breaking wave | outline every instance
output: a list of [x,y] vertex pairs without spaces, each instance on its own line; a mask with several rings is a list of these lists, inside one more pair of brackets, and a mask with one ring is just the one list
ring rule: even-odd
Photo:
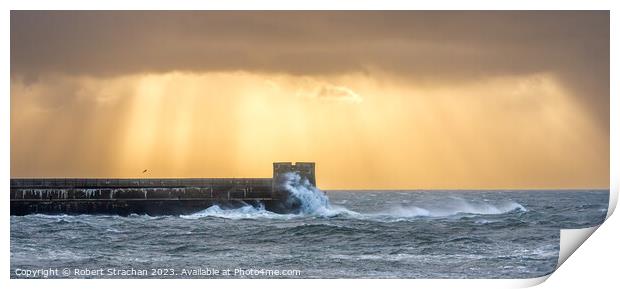
[[358,215],[360,214],[342,207],[331,204],[326,194],[311,184],[308,179],[302,177],[296,173],[286,173],[284,176],[285,180],[284,181],[283,186],[290,194],[292,201],[297,201],[299,205],[300,214],[305,215],[331,217],[341,215]]
[[294,215],[286,214],[279,214],[266,210],[262,204],[258,206],[247,205],[237,208],[223,208],[218,205],[214,205],[204,210],[188,215],[181,215],[180,218],[191,219],[197,219],[209,217],[216,217],[230,219],[254,219],[258,218],[277,219],[283,219],[290,218]]
[[502,214],[519,211],[526,213],[527,209],[520,204],[512,201],[508,201],[492,204],[485,201],[471,201],[454,197],[442,200],[440,204],[426,204],[414,206],[397,205],[383,211],[371,213],[359,213],[337,205],[331,204],[327,195],[314,186],[306,179],[295,173],[288,173],[284,175],[283,188],[290,192],[289,202],[295,202],[300,207],[297,214],[279,214],[266,210],[262,204],[257,206],[247,205],[237,208],[224,208],[218,205],[212,206],[202,211],[189,215],[182,215],[181,218],[196,219],[208,217],[217,217],[231,219],[254,219],[258,218],[277,219],[288,219],[296,217],[346,217],[362,219],[408,218],[429,217],[447,217],[461,214],[486,215]]
[[378,215],[409,218],[414,217],[447,217],[461,214],[484,215],[492,215],[503,214],[513,212],[525,212],[528,210],[520,204],[512,201],[503,202],[496,204],[492,204],[485,202],[479,202],[469,201],[459,198],[452,198],[447,200],[440,205],[430,205],[425,207],[417,206],[397,206],[377,214]]
[[300,211],[296,214],[279,214],[266,210],[262,204],[257,206],[247,205],[237,208],[223,208],[218,205],[214,205],[202,211],[188,215],[181,215],[180,217],[188,219],[198,219],[208,217],[217,217],[231,219],[252,219],[257,218],[280,219],[285,219],[302,216],[327,217],[332,217],[344,215],[360,215],[360,214],[342,207],[331,204],[327,196],[321,191],[314,186],[306,179],[295,173],[288,173],[284,175],[283,186],[290,194],[289,202],[298,202]]

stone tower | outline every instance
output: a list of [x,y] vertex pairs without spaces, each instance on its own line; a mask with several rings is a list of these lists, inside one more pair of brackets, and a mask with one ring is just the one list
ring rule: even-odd
[[299,162],[295,163],[287,162],[277,162],[273,164],[273,178],[272,185],[274,194],[282,190],[280,186],[281,186],[284,180],[284,174],[292,172],[299,174],[303,179],[307,179],[313,186],[316,186],[315,167],[315,162]]

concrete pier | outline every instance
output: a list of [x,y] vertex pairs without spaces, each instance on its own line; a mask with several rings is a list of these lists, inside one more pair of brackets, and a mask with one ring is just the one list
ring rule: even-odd
[[255,205],[264,205],[266,209],[276,212],[286,212],[296,209],[289,206],[288,193],[282,188],[283,176],[290,172],[297,173],[315,186],[315,163],[274,163],[274,178],[183,178],[151,179],[85,179],[65,178],[11,179],[11,215],[23,215],[36,213],[51,214],[110,214],[127,215],[132,214],[167,215],[190,214],[207,208],[216,204],[221,206],[234,208],[248,204]]

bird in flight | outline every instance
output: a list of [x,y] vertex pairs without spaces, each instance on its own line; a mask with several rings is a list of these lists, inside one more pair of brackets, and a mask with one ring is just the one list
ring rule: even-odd
[[143,174],[147,172],[147,169],[146,169],[142,171]]

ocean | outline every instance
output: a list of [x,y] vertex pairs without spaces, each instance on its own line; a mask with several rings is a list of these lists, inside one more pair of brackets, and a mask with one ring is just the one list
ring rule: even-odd
[[326,196],[312,191],[302,192],[297,196],[302,202],[302,212],[298,214],[276,214],[254,206],[231,209],[214,206],[191,215],[163,216],[131,215],[127,217],[104,215],[42,215],[10,216],[11,278],[422,278],[533,278],[551,273],[557,265],[560,229],[589,227],[603,223],[607,211],[609,190],[553,191],[328,191]]

